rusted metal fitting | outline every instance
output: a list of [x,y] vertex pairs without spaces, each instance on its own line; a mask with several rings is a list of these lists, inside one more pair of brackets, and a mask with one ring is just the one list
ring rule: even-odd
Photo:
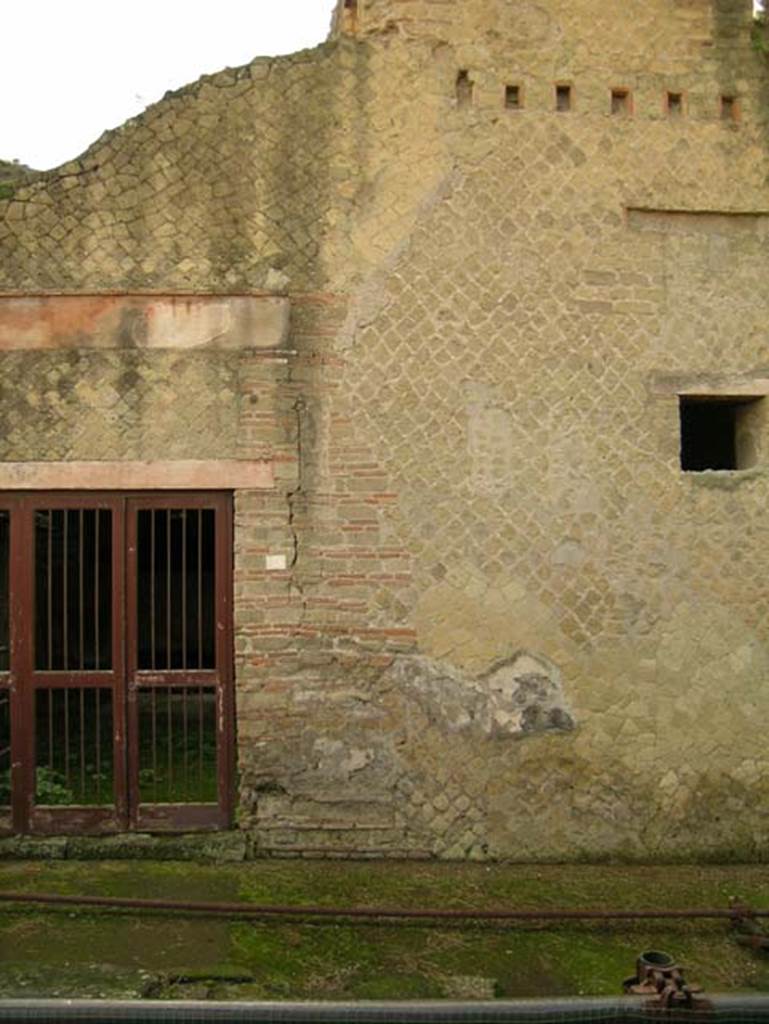
[[699,986],[690,985],[685,981],[681,967],[675,961],[673,957],[663,951],[647,951],[639,955],[636,964],[636,974],[623,982],[623,989],[626,994],[645,995],[655,997],[649,1005],[664,1009],[683,1008],[687,1009],[704,1007],[699,999],[695,1005],[694,995],[702,990]]

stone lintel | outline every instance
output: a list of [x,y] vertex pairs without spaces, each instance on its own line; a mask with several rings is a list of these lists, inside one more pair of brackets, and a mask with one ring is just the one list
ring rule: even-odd
[[192,490],[235,490],[268,489],[274,486],[273,464],[269,461],[241,460],[181,460],[177,461],[83,461],[61,462],[0,462],[0,490]]
[[281,296],[143,295],[38,295],[34,296],[0,296],[0,351],[23,349],[182,349],[273,349],[285,345],[288,337],[290,299]]
[[652,375],[649,386],[651,393],[660,396],[683,396],[744,399],[759,398],[769,395],[769,375],[763,371],[752,374],[733,375],[708,373],[658,373]]

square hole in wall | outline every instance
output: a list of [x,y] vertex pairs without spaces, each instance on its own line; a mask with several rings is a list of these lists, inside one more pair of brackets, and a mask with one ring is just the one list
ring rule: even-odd
[[758,462],[765,422],[765,401],[761,398],[710,396],[679,396],[681,438],[680,455],[681,469],[688,472],[702,472],[708,470],[737,470],[749,468]]
[[523,108],[523,94],[522,87],[518,84],[508,84],[505,88],[505,106],[507,109],[518,110]]
[[615,115],[625,115],[631,113],[631,95],[630,90],[623,88],[616,88],[611,90],[611,113]]
[[571,110],[573,98],[571,85],[564,83],[556,84],[555,91],[555,107],[558,112],[567,112]]
[[666,98],[666,106],[667,114],[671,117],[681,117],[683,114],[683,94],[679,92],[668,92]]

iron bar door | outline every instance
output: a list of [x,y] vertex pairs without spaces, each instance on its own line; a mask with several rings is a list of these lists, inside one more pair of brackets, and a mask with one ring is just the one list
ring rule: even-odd
[[231,594],[231,499],[227,494],[55,493],[0,494],[0,833],[91,833],[120,831],[134,827],[155,830],[227,827],[232,816],[233,746]]
[[129,795],[132,827],[149,830],[223,827],[230,822],[233,748],[232,740],[231,533],[231,505],[228,495],[181,495],[131,498],[127,503],[127,652],[129,755]]
[[125,827],[127,818],[125,766],[123,604],[123,519],[120,499],[113,496],[79,496],[71,494],[41,494],[21,497],[11,512],[13,527],[11,564],[14,614],[12,621],[12,670],[16,741],[14,830],[42,833],[115,831]]

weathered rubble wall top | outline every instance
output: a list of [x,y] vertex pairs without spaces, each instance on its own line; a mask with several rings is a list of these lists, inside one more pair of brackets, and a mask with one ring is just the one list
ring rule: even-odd
[[[718,118],[719,90],[738,97],[742,121],[766,119],[755,84],[761,65],[750,45],[749,0],[653,0],[647,3],[486,0],[482,3],[358,0],[353,22],[343,0],[330,43],[284,58],[258,58],[248,65],[210,75],[169,95],[117,130],[108,132],[80,157],[0,197],[0,291],[157,290],[211,292],[310,290],[326,285],[344,287],[387,255],[406,234],[418,211],[468,148],[468,131],[499,137],[505,83],[520,82],[527,118],[551,116],[553,82],[568,82],[573,89],[574,117],[606,118],[611,87],[629,90],[635,122],[662,120],[665,89],[685,94],[687,120],[703,125]],[[456,76],[463,69],[473,92],[471,124],[457,120]]]

